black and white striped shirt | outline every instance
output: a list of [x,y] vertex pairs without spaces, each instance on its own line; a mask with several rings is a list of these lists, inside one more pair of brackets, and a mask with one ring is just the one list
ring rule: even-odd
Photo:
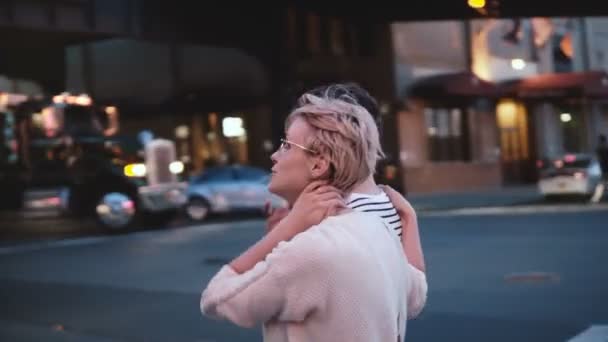
[[378,215],[386,223],[389,228],[393,229],[400,238],[402,234],[402,227],[400,218],[395,208],[388,197],[383,191],[379,194],[375,195],[356,193],[351,193],[347,200],[347,206],[354,210],[373,213]]

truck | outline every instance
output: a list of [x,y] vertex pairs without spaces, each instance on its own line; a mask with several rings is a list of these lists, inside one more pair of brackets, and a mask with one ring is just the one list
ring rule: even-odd
[[17,152],[20,168],[25,175],[25,190],[42,186],[59,187],[60,208],[65,215],[78,218],[92,217],[109,232],[123,232],[142,225],[161,225],[173,218],[186,201],[187,182],[183,181],[184,164],[176,158],[175,142],[146,134],[139,136],[120,135],[118,109],[113,106],[99,106],[86,94],[75,95],[63,93],[50,98],[27,100],[13,107],[13,114],[16,118]]

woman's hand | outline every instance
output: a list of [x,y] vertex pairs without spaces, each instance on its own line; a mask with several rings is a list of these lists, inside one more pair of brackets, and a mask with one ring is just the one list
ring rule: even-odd
[[271,202],[267,201],[265,206],[266,222],[266,233],[270,232],[280,221],[288,215],[290,211],[289,208],[282,207],[276,208],[272,207]]
[[294,204],[287,217],[291,223],[286,226],[294,235],[320,223],[325,218],[336,214],[341,210],[347,207],[343,195],[339,190],[332,186],[328,185],[326,181],[314,181],[304,189]]
[[[323,181],[316,181],[307,186],[294,204],[291,210],[284,208],[276,211],[269,212],[272,217],[267,223],[267,234],[260,240],[239,256],[232,261],[230,265],[235,272],[242,273],[247,271],[254,267],[256,263],[262,260],[282,241],[288,241],[296,235],[318,224],[327,216],[334,215],[346,207],[345,201],[340,191],[333,187],[328,185]],[[286,215],[282,216],[287,211]]]

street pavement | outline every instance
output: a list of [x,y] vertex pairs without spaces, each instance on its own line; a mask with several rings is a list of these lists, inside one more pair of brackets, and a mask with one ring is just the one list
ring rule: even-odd
[[533,205],[546,203],[536,184],[524,185],[493,188],[453,192],[414,193],[408,194],[407,197],[417,211],[438,211],[468,208]]
[[[263,221],[259,219],[243,219],[235,222],[218,222],[195,226],[177,226],[166,229],[114,236],[96,234],[70,239],[37,241],[0,246],[0,341],[261,341],[260,329],[243,329],[204,317],[199,312],[200,292],[218,268],[263,235]],[[429,297],[426,309],[419,318],[408,323],[406,341],[568,341],[578,336],[577,342],[605,341],[608,322],[608,268],[604,265],[608,257],[608,208],[600,206],[588,211],[584,205],[569,205],[570,210],[515,210],[508,208],[493,212],[462,211],[442,214],[421,212],[419,218],[428,271]]]

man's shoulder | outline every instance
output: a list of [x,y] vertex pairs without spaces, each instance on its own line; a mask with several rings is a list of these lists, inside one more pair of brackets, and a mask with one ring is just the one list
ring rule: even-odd
[[308,248],[321,249],[325,247],[330,247],[336,241],[335,236],[360,226],[383,225],[383,223],[375,214],[351,209],[346,209],[345,211],[337,215],[327,217],[318,224],[303,232],[295,236],[289,243],[298,248]]
[[[348,229],[353,229],[357,227],[382,226],[384,225],[384,223],[375,212],[370,212],[358,209],[354,209],[350,208],[343,214],[330,217],[323,221],[324,225],[320,228],[329,230],[333,227],[340,227]],[[338,230],[333,230],[337,233]]]

